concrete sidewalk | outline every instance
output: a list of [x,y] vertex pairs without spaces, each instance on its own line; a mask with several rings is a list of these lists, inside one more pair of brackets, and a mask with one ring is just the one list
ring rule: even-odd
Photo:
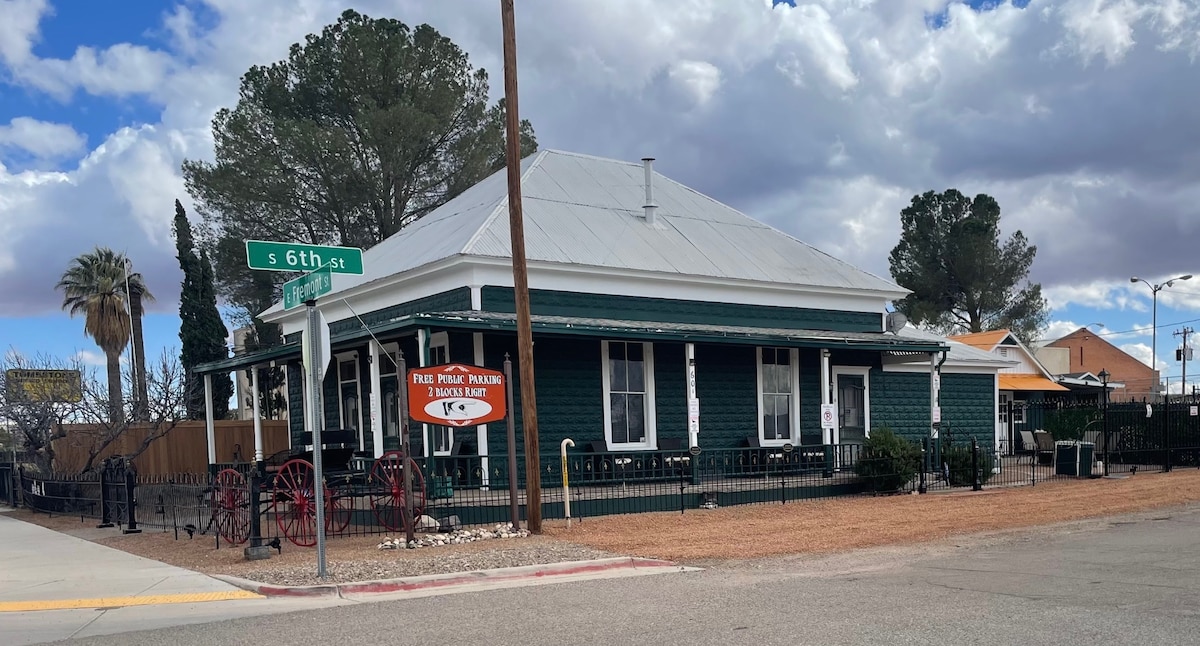
[[0,608],[0,612],[175,603],[250,598],[257,596],[206,575],[137,556],[52,530],[0,515]]

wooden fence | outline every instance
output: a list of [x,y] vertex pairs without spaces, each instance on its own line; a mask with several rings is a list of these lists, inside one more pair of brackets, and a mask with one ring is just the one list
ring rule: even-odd
[[[161,475],[185,473],[206,473],[208,460],[205,423],[201,421],[183,421],[164,436],[154,441],[133,461],[138,473],[144,475]],[[97,443],[97,427],[90,425],[63,425],[66,437],[53,441],[55,456],[54,471],[64,473],[76,473],[82,470],[90,451]],[[254,433],[252,420],[216,420],[215,424],[216,462],[252,461],[254,457]],[[288,424],[286,420],[262,420],[264,458],[289,447]],[[147,427],[132,426],[100,452],[94,464],[112,455],[126,454],[139,446],[149,431]]]

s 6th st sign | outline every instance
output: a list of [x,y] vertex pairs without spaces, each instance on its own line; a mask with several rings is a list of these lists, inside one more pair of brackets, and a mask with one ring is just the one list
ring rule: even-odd
[[274,271],[305,272],[327,267],[334,273],[363,275],[363,258],[361,249],[350,247],[327,246],[252,240],[245,241],[247,256],[247,264],[250,269]]

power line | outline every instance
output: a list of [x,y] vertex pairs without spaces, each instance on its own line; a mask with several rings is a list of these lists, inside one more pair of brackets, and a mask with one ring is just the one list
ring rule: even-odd
[[[1099,337],[1112,336],[1134,333],[1145,333],[1153,329],[1150,325],[1144,328],[1137,328],[1128,330],[1118,331],[1092,332],[1092,334]],[[1196,318],[1178,322],[1161,324],[1155,326],[1159,329],[1183,324],[1200,322],[1200,318]],[[1040,342],[1045,341],[1055,341],[1062,337],[1052,339],[1046,338],[1036,339]]]

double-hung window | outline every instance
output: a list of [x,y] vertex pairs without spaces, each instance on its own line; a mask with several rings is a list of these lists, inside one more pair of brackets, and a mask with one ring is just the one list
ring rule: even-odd
[[795,443],[799,433],[798,350],[785,348],[757,348],[758,378],[759,438],[763,445],[782,445],[788,443]]
[[609,450],[625,450],[650,449],[655,447],[655,417],[653,371],[653,348],[652,343],[607,341],[602,341],[602,345],[605,436]]

